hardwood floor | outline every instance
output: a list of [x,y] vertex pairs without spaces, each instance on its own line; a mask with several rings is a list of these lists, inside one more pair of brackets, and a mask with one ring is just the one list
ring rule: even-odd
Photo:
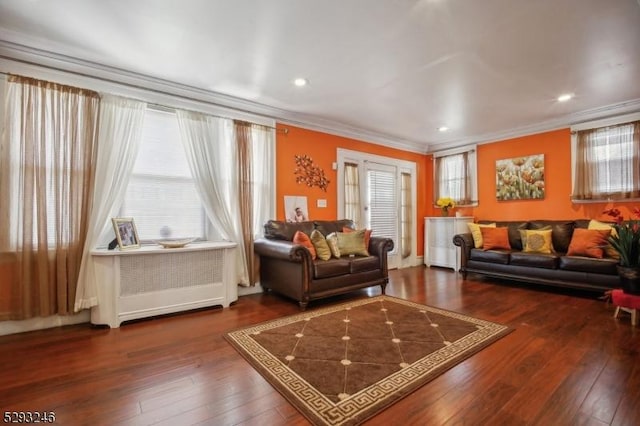
[[[510,283],[499,283],[474,277],[463,282],[457,274],[445,269],[416,267],[392,272],[387,294],[512,326],[515,331],[458,365],[370,420],[367,425],[447,424],[492,425],[640,425],[640,328],[631,327],[629,317],[613,320],[613,308],[596,299],[597,295],[584,295]],[[297,304],[272,294],[244,296],[233,307],[203,310],[125,324],[119,329],[98,328],[85,324],[0,337],[0,408],[4,411],[54,411],[59,425],[190,425],[304,425],[309,423],[224,340],[223,334],[229,330],[298,312]],[[311,304],[310,309],[339,301],[380,293],[378,288]]]

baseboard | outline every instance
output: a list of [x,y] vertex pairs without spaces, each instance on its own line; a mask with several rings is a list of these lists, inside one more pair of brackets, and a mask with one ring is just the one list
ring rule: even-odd
[[238,286],[238,296],[244,296],[253,294],[262,293],[263,290],[259,283],[254,286]]
[[0,336],[50,328],[61,326],[76,324],[85,323],[90,321],[90,310],[84,310],[77,314],[68,316],[57,315],[46,317],[40,317],[17,321],[4,321],[0,322]]

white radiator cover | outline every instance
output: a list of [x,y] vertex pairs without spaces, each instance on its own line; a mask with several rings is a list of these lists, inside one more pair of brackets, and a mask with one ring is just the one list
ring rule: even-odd
[[91,322],[95,324],[103,324],[118,328],[123,321],[210,306],[219,305],[226,307],[237,299],[237,285],[235,281],[235,243],[195,243],[182,248],[166,249],[155,246],[143,247],[139,249],[122,251],[94,250],[92,254],[96,265],[96,273],[99,278],[98,287],[99,305],[92,308]]

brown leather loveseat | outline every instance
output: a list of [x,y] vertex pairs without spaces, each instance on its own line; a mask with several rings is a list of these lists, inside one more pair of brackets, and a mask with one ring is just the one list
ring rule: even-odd
[[[507,227],[511,249],[486,250],[474,247],[474,241],[471,233],[454,235],[453,243],[461,248],[461,266],[460,271],[465,279],[468,273],[479,274],[496,278],[593,291],[605,291],[620,286],[617,268],[618,260],[604,254],[603,258],[567,255],[574,231],[579,228],[588,229],[590,220],[563,220],[508,221],[510,222],[483,221],[477,222],[483,224],[494,223],[499,227]],[[520,230],[533,230],[552,229],[553,252],[548,254],[523,252]]]
[[369,256],[343,256],[339,258],[332,257],[328,260],[312,259],[309,249],[292,241],[297,230],[309,235],[316,229],[326,236],[334,232],[342,232],[344,228],[356,229],[352,220],[320,221],[309,221],[297,223],[271,220],[264,225],[265,237],[254,241],[254,251],[260,258],[260,282],[264,291],[273,291],[298,301],[300,306],[304,310],[310,301],[344,293],[380,284],[383,295],[388,279],[387,253],[393,249],[393,243],[391,239],[372,236],[367,247]]

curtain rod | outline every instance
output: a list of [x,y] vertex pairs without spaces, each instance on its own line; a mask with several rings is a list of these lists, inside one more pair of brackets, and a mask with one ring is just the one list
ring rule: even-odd
[[[217,104],[190,97],[180,96],[162,90],[152,89],[142,86],[100,77],[84,74],[85,73],[72,72],[57,68],[47,67],[45,68],[74,75],[96,79],[101,81],[159,94],[175,97],[208,105],[215,106],[221,106]],[[124,97],[142,102],[144,102],[147,106],[160,111],[175,113],[178,108],[147,101],[133,97],[123,96]],[[289,129],[255,123],[250,123],[257,125],[287,134],[289,133]],[[208,113],[200,111],[193,111],[218,118],[236,120],[230,117]],[[0,74],[7,76],[12,75],[19,75],[21,74],[10,73],[0,70]],[[248,111],[236,110],[239,112],[254,114]],[[42,65],[30,62],[25,62],[38,66]],[[99,93],[106,93],[113,95],[112,93],[95,91]],[[237,120],[239,121],[249,122],[245,120]],[[90,91],[95,89],[86,89]],[[35,79],[46,81],[38,78]]]

